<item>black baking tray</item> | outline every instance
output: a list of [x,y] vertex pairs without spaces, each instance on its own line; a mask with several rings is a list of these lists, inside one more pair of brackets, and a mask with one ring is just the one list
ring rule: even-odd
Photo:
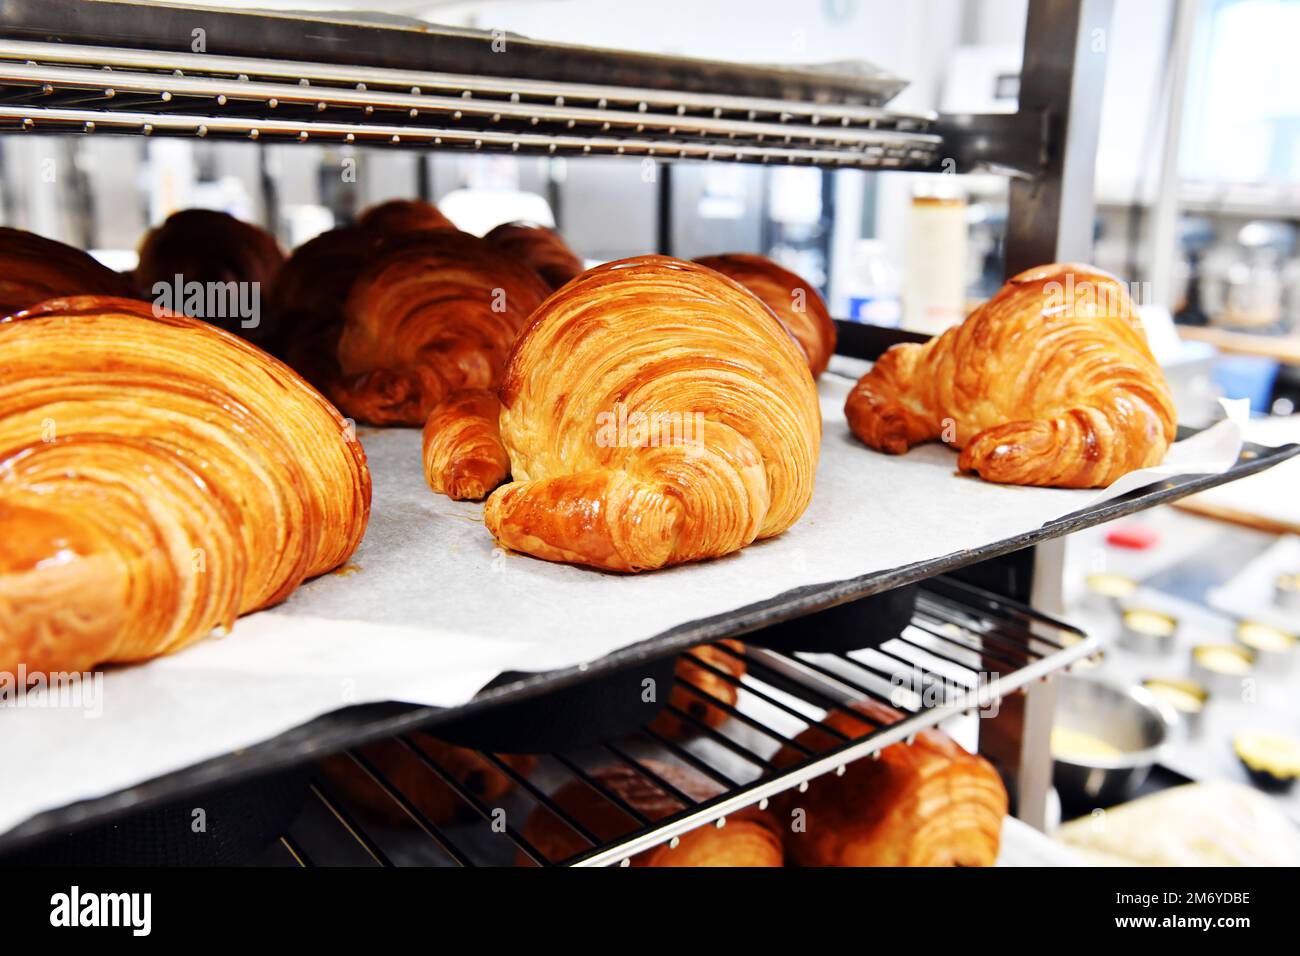
[[[1247,442],[1237,463],[1223,474],[1178,476],[1081,510],[1024,533],[936,558],[843,580],[792,589],[774,597],[710,617],[688,622],[590,663],[570,668],[500,680],[463,706],[444,709],[392,703],[357,706],[330,713],[259,744],[188,767],[111,794],[42,813],[0,836],[0,852],[58,833],[219,786],[277,771],[372,741],[419,729],[435,730],[438,724],[528,699],[675,655],[697,644],[748,634],[766,627],[1015,552],[1064,535],[1160,505],[1263,471],[1300,454],[1300,443],[1271,448]],[[896,341],[917,340],[913,334],[842,323],[841,353],[869,359]],[[1179,428],[1180,439],[1195,433],[1195,429]]]

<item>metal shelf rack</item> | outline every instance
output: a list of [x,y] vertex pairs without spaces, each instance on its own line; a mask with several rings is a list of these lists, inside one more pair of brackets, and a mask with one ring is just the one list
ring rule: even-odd
[[[1093,168],[1105,57],[1091,49],[1092,38],[1108,25],[1111,0],[1037,0],[1029,7],[1019,113],[1004,115],[938,115],[892,111],[884,106],[904,85],[888,75],[853,76],[622,53],[468,32],[320,19],[306,29],[300,17],[106,0],[5,0],[0,6],[0,131],[111,133],[385,145],[394,148],[460,148],[550,154],[809,164],[821,167],[945,171],[992,168],[1012,175],[1006,253],[1008,274],[1038,263],[1089,259],[1093,213]],[[940,619],[959,585],[933,576],[979,564],[1005,595],[1027,601],[1035,546],[1082,528],[1262,470],[1300,451],[1250,447],[1227,474],[1175,478],[1020,536],[937,560],[782,594],[762,603],[687,625],[602,660],[560,672],[518,677],[449,712],[394,704],[340,710],[266,742],[98,799],[45,813],[0,836],[0,851],[238,780],[244,780],[509,702],[537,696],[619,669],[925,578]],[[984,723],[981,742],[1005,773],[1021,816],[1040,823],[1050,772],[1047,737],[1055,694],[1051,673],[1089,651],[1087,644],[1027,637],[1048,622],[967,590],[963,597],[1016,633],[1023,659],[996,682],[1005,715]],[[688,807],[660,825],[584,855],[582,862],[610,862],[816,776],[970,706],[961,697],[815,757],[785,775],[740,777],[716,803]],[[751,651],[750,696],[771,691],[759,679],[780,671],[785,692],[815,703],[831,692],[800,658]],[[860,327],[841,327],[844,353],[871,358],[887,343]],[[313,859],[310,834],[294,831],[283,846],[301,863]],[[315,800],[336,824],[351,813],[318,784]],[[980,652],[991,637],[964,630],[967,651]],[[192,51],[193,30],[202,28],[207,53]]]
[[[689,652],[690,659],[739,691],[734,707],[691,681],[692,694],[732,716],[716,730],[703,725],[694,740],[674,742],[649,729],[583,752],[546,755],[525,775],[492,754],[480,756],[515,783],[515,791],[490,805],[463,788],[415,739],[402,735],[399,761],[418,765],[402,772],[403,785],[394,782],[370,748],[363,747],[332,759],[349,763],[368,791],[368,799],[345,794],[320,774],[312,781],[308,807],[283,838],[276,854],[303,866],[335,863],[453,865],[628,865],[629,858],[704,825],[724,826],[728,815],[756,804],[763,810],[779,792],[816,785],[817,777],[842,774],[846,763],[865,758],[958,714],[994,711],[1005,696],[1094,652],[1096,643],[1078,631],[940,578],[922,589],[912,627],[879,648],[840,654],[787,654],[748,646],[741,654],[722,644],[717,648],[746,662],[746,676],[737,678]],[[603,841],[593,835],[591,821],[561,807],[549,796],[561,785],[580,779],[625,813],[617,797],[590,783],[593,768],[619,764],[672,796],[681,809],[657,820],[629,815],[627,832]],[[569,859],[549,859],[522,834],[522,821],[542,806],[590,846]],[[694,769],[723,789],[717,796],[698,802],[662,781],[655,762]],[[460,808],[458,823],[437,823],[424,816],[412,787],[446,789]],[[898,722],[874,726],[851,706],[866,697],[898,709]],[[863,735],[852,739],[821,723],[835,709],[862,721]],[[771,761],[776,750],[792,747],[803,754],[796,764],[779,770]],[[809,726],[821,727],[824,744],[792,743],[795,736]],[[505,829],[493,829],[498,810],[504,810]],[[374,804],[389,805],[389,814],[375,814]]]

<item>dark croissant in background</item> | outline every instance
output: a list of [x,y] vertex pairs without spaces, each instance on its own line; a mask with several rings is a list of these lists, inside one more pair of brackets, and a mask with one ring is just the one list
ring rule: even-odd
[[116,297],[131,297],[132,289],[129,281],[81,250],[27,231],[0,226],[0,316],[13,314],[56,296],[97,295]]
[[512,344],[529,315],[550,291],[535,271],[487,241],[462,232],[444,229],[403,235],[382,242],[351,285],[337,348],[341,378],[330,394],[346,415],[374,424],[422,426],[438,403],[463,389],[492,390],[499,384]]
[[993,482],[1074,488],[1105,487],[1128,472],[1160,463],[1176,435],[1175,409],[1166,380],[1151,353],[1131,299],[1119,280],[1088,265],[1054,264],[1028,270],[1011,279],[962,323],[925,344],[896,344],[881,357],[850,393],[844,408],[852,431],[872,448],[899,455],[915,444],[940,438],[961,451],[958,467]]
[[824,302],[816,289],[799,276],[765,257],[751,254],[736,253],[702,257],[694,260],[735,280],[759,298],[772,309],[803,349],[814,377],[819,377],[825,370],[835,349],[837,338],[835,325]]
[[356,224],[359,229],[378,235],[385,236],[436,229],[456,229],[455,225],[432,203],[418,199],[391,199],[372,206],[362,212]]
[[[285,257],[275,237],[263,229],[217,210],[187,209],[175,213],[145,236],[139,250],[139,262],[133,274],[139,297],[157,302],[159,282],[175,291],[178,275],[182,284],[221,284],[220,299],[209,302],[206,294],[202,309],[190,309],[172,291],[172,299],[167,303],[172,311],[181,311],[263,346],[275,338],[265,301]],[[253,315],[237,310],[232,305],[257,307]],[[257,299],[251,298],[255,283]],[[227,291],[227,283],[238,284]]]
[[570,248],[557,231],[544,226],[523,222],[512,222],[499,225],[488,232],[484,238],[515,256],[538,272],[552,289],[559,288],[584,270],[582,261]]

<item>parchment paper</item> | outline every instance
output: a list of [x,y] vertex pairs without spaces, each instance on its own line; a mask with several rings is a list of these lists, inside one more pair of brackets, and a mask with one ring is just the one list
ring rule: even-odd
[[[446,707],[464,702],[501,670],[546,670],[590,661],[681,624],[770,598],[794,587],[835,581],[941,556],[1019,534],[1086,506],[1097,492],[997,486],[955,474],[956,453],[935,445],[896,458],[869,451],[850,434],[841,409],[852,380],[829,373],[821,382],[824,434],[814,499],[802,519],[786,534],[723,559],[636,576],[617,576],[501,552],[481,523],[481,505],[454,502],[430,492],[423,481],[418,429],[361,430],[375,482],[369,533],[347,567],[303,586],[280,608],[246,617],[225,638],[211,639],[171,657],[105,672],[98,707],[41,707],[40,694],[0,710],[0,833],[43,810],[98,796],[266,739],[343,705],[391,699]],[[1172,449],[1163,467],[1125,481],[1125,490],[1170,474],[1223,471],[1236,460],[1242,439],[1239,426],[1226,422]]]

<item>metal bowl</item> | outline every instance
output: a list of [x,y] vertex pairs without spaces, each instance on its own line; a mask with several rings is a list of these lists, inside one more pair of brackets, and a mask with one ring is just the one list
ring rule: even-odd
[[1128,799],[1146,778],[1151,768],[1161,757],[1172,736],[1177,717],[1173,709],[1140,686],[1123,687],[1089,678],[1064,674],[1061,679],[1054,726],[1091,738],[1119,751],[1115,754],[1058,753],[1054,746],[1054,783],[1063,804],[1072,807],[1107,807]]

